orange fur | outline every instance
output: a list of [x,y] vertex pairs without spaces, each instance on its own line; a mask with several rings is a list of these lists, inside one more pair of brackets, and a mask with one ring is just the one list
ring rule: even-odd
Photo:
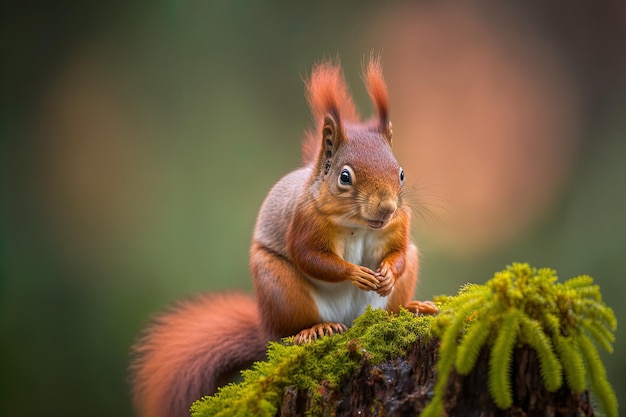
[[389,103],[387,87],[382,72],[382,66],[380,58],[372,55],[368,63],[365,73],[365,81],[369,95],[375,105],[381,127],[386,128],[389,121]]
[[307,98],[316,123],[322,120],[326,113],[331,113],[347,121],[354,121],[358,120],[356,109],[344,79],[343,72],[340,66],[329,62],[322,62],[315,67],[307,84]]
[[308,164],[317,159],[320,147],[321,126],[325,115],[330,114],[334,117],[349,122],[356,122],[359,118],[340,66],[329,61],[323,61],[314,68],[310,78],[306,84],[306,94],[314,122],[315,129],[306,133],[303,145],[303,163]]
[[275,254],[257,242],[253,242],[250,263],[259,309],[263,311],[262,320],[267,333],[276,338],[295,335],[303,329],[314,325],[320,321],[319,313],[311,296],[314,287],[289,260]]

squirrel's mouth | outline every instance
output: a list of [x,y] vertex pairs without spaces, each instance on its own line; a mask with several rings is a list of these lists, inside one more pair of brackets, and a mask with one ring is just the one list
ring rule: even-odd
[[375,229],[380,229],[384,227],[388,222],[388,219],[387,221],[377,220],[368,220],[367,223],[370,228]]

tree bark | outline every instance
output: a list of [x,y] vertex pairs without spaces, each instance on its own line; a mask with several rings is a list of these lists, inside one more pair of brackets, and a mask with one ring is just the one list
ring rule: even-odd
[[[417,416],[433,398],[433,389],[437,377],[436,364],[439,344],[437,340],[426,342],[421,339],[407,355],[375,365],[370,362],[367,354],[363,355],[360,365],[341,386],[333,387],[324,382],[319,391],[322,397],[320,416]],[[558,391],[551,393],[546,390],[541,379],[538,359],[535,352],[528,348],[517,348],[514,352],[512,368],[513,406],[506,410],[499,410],[490,397],[487,380],[489,352],[484,348],[471,374],[463,377],[453,372],[449,379],[444,396],[444,416],[481,417],[539,417],[594,416],[587,392],[575,394],[570,391],[565,383]],[[313,403],[313,394],[289,386],[285,391],[279,415],[283,417],[294,416],[303,416]]]

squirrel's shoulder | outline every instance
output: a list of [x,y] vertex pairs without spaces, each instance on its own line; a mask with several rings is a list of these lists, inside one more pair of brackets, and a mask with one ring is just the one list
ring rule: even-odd
[[304,166],[289,173],[280,179],[272,188],[265,199],[260,209],[256,224],[254,235],[254,240],[257,242],[283,254],[286,246],[285,241],[287,231],[295,210],[303,194],[306,190],[312,171],[312,166]]

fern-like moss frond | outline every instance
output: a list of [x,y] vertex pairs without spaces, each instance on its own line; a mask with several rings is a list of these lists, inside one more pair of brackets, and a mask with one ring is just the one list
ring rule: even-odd
[[597,344],[609,353],[613,353],[613,348],[612,344],[615,340],[615,337],[613,333],[603,325],[597,323],[589,319],[582,319],[579,323],[582,328],[584,328]]
[[526,343],[536,351],[539,359],[541,375],[547,390],[553,392],[557,390],[562,384],[562,366],[554,352],[552,344],[544,332],[538,321],[530,319],[522,313],[520,319],[521,335]]
[[555,313],[554,309],[545,309],[539,312],[533,317],[542,324],[542,330],[546,335],[551,336],[558,334],[561,330],[561,317]]
[[479,301],[483,302],[492,296],[492,292],[487,288],[485,286],[473,284],[470,285],[466,284],[461,289],[456,296],[448,297],[446,303],[441,306],[441,311],[445,314],[451,314],[467,305],[469,302]]
[[593,283],[593,278],[587,275],[582,275],[566,280],[563,284],[565,287],[573,289],[578,289],[591,286]]
[[618,417],[618,412],[617,399],[606,377],[606,370],[600,358],[597,350],[589,338],[583,334],[580,334],[577,339],[590,379],[591,390],[598,398],[603,410],[608,417]]
[[512,356],[520,321],[520,311],[512,309],[504,314],[500,328],[490,353],[489,366],[489,391],[494,401],[499,408],[506,409],[512,405],[512,393],[510,376]]
[[610,330],[615,330],[617,325],[617,321],[614,313],[612,309],[601,302],[589,299],[577,299],[573,301],[573,308],[576,314],[580,315],[582,317],[586,317],[604,323]]
[[441,340],[437,365],[438,378],[434,388],[435,397],[422,412],[421,417],[439,417],[443,409],[442,399],[449,375],[455,363],[458,347],[458,336],[468,325],[468,316],[478,311],[485,305],[485,301],[490,295],[489,290],[483,286],[473,285],[467,285],[462,287],[457,296],[448,298],[446,302],[441,306],[439,315],[434,319],[432,329],[434,334],[440,336]]
[[457,343],[458,335],[466,324],[466,319],[468,315],[482,303],[479,298],[470,299],[468,303],[459,309],[450,323],[446,331],[441,337],[441,343],[439,351],[439,358],[437,364],[437,371],[440,376],[435,384],[434,391],[437,398],[442,398],[447,381],[448,376],[452,369],[457,355],[458,344]]
[[488,317],[486,317],[478,321],[468,329],[459,344],[455,362],[455,367],[458,373],[462,375],[468,375],[474,367],[481,350],[490,334],[492,329],[492,325]]
[[586,373],[585,368],[578,344],[572,336],[565,337],[558,335],[553,338],[555,347],[560,359],[567,384],[572,391],[576,393],[580,393],[584,391],[586,387]]

